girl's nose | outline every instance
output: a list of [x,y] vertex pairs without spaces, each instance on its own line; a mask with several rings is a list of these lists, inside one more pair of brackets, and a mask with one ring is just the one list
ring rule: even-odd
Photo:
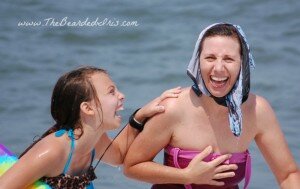
[[119,98],[120,100],[124,100],[125,99],[125,95],[123,93],[119,92]]

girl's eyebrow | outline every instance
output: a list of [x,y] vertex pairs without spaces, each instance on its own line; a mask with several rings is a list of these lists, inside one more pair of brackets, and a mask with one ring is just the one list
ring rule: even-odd
[[106,89],[114,88],[112,89],[115,89],[115,86],[111,85]]
[[108,91],[112,89],[115,90],[115,86],[114,85],[110,85],[107,89]]

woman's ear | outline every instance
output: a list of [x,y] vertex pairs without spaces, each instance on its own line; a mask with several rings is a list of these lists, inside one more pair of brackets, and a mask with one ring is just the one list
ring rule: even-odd
[[94,115],[95,113],[93,108],[90,102],[83,102],[80,104],[80,108],[82,112],[88,115]]

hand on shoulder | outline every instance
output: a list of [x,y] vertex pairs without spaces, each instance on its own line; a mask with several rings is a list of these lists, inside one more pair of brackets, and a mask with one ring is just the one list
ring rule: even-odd
[[164,107],[164,112],[161,114],[157,114],[151,119],[158,120],[163,123],[166,122],[169,124],[163,124],[166,125],[172,125],[172,123],[175,123],[179,121],[181,117],[182,113],[182,107],[184,104],[185,97],[188,95],[189,91],[189,89],[187,88],[181,89],[181,92],[177,94],[177,97],[175,98],[164,98],[160,103],[160,105]]

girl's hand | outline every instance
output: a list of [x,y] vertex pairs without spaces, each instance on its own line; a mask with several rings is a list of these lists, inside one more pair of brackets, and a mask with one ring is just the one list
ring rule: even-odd
[[202,160],[212,152],[212,147],[208,145],[201,153],[196,156],[195,157],[185,169],[186,171],[186,175],[188,180],[188,184],[204,184],[220,186],[224,185],[224,182],[216,181],[217,179],[221,179],[235,176],[235,173],[233,171],[229,172],[231,170],[235,170],[238,168],[236,164],[229,164],[227,165],[221,164],[232,156],[228,154],[220,156],[213,160],[209,162],[205,162]]
[[165,110],[164,106],[161,106],[160,104],[164,99],[169,98],[177,98],[181,92],[182,91],[181,87],[177,87],[172,89],[167,90],[164,92],[158,97],[147,104],[143,107],[136,113],[134,118],[139,122],[141,123],[145,121],[147,118],[151,117],[156,114],[164,112]]

